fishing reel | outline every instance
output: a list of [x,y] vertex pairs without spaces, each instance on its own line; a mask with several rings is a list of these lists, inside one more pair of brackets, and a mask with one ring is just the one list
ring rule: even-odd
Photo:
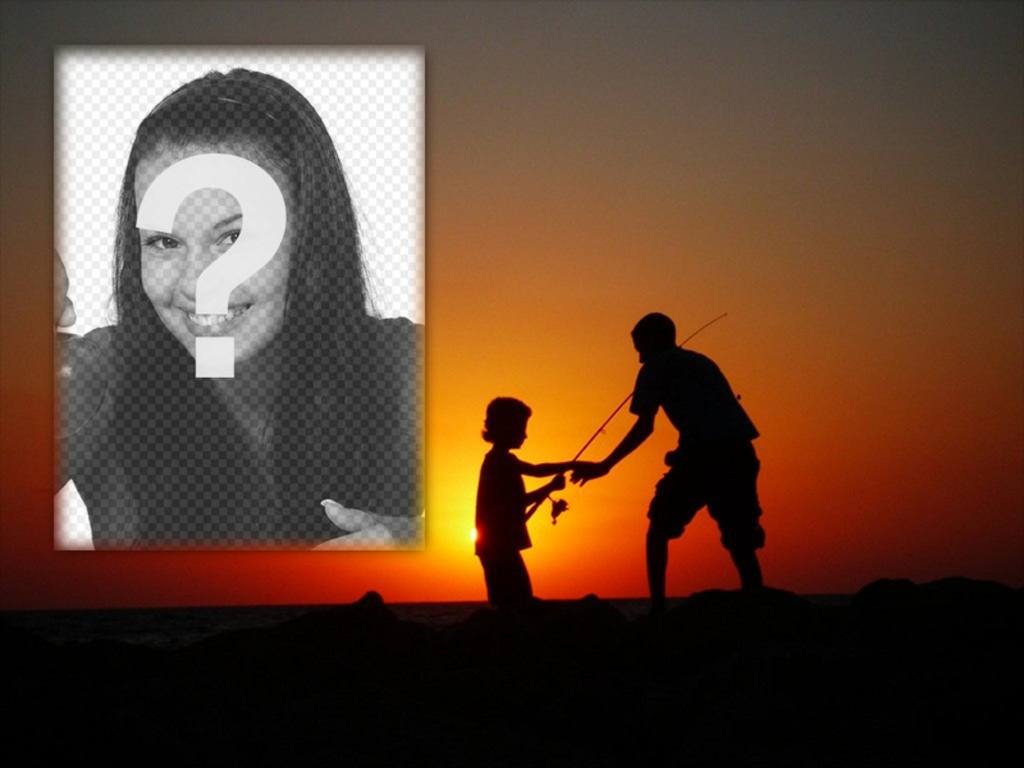
[[567,510],[569,506],[567,501],[563,499],[550,498],[552,505],[551,515],[552,525],[557,524],[557,519],[561,514]]

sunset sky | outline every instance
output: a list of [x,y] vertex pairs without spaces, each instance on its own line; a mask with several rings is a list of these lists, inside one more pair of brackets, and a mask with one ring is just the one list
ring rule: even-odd
[[[851,592],[875,578],[967,576],[1024,585],[1024,13],[1020,4],[747,3],[338,5],[103,3],[96,6],[40,3],[2,6],[2,359],[0,608],[347,601],[375,588],[389,601],[484,600],[483,581],[470,538],[485,405],[495,395],[519,396],[535,411],[520,456],[530,462],[569,459],[632,386],[638,366],[628,330],[647,311],[673,316],[682,337],[722,312],[729,313],[689,345],[717,360],[760,430],[761,494],[768,543],[761,558],[768,584],[803,593]],[[427,547],[408,553],[98,553],[53,551],[51,410],[52,56],[58,44],[225,44],[422,45],[426,56]],[[643,596],[645,511],[675,433],[661,414],[656,434],[609,477],[562,493],[572,508],[552,527],[546,508],[530,523],[534,546],[525,556],[538,595],[550,598]],[[713,523],[703,512],[670,551],[669,594],[738,585]],[[623,412],[583,457],[602,459],[631,424]],[[260,18],[256,25],[232,24],[243,12]]]

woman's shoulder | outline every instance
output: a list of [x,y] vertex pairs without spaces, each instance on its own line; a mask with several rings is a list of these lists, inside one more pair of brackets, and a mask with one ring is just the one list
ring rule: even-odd
[[369,316],[367,320],[367,333],[374,341],[389,342],[393,344],[413,345],[421,342],[423,334],[423,325],[415,323],[405,317],[384,318]]
[[366,362],[372,366],[403,378],[407,377],[414,378],[414,373],[422,367],[424,325],[414,323],[406,318],[380,318],[370,316],[365,326],[363,349],[368,358]]

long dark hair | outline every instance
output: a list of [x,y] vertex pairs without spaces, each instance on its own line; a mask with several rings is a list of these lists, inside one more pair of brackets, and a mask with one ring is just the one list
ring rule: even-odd
[[[119,318],[115,344],[119,368],[114,417],[116,447],[139,517],[133,538],[144,543],[316,541],[336,534],[317,504],[328,496],[352,506],[369,504],[352,478],[358,475],[358,458],[351,449],[358,442],[367,389],[356,386],[373,366],[373,326],[365,308],[366,281],[355,216],[340,160],[324,124],[312,105],[292,86],[268,74],[236,69],[226,74],[212,72],[177,89],[155,107],[138,128],[123,179],[116,242],[115,293]],[[283,378],[275,392],[266,392],[271,428],[269,468],[247,445],[241,430],[219,400],[208,379],[195,379],[193,358],[163,325],[142,287],[140,238],[136,225],[135,175],[139,162],[158,147],[235,143],[252,145],[288,174],[298,203],[288,216],[296,222],[282,330],[273,343],[281,350]]]

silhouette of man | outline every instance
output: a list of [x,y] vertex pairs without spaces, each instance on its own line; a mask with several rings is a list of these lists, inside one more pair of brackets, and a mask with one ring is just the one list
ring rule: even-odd
[[754,591],[764,586],[756,551],[764,545],[765,534],[759,522],[761,511],[755,486],[760,464],[751,441],[760,436],[716,364],[706,356],[676,346],[674,321],[660,312],[643,316],[631,332],[641,365],[629,409],[638,417],[630,430],[606,458],[599,462],[576,462],[571,480],[581,484],[604,475],[651,436],[658,408],[663,408],[672,425],[679,431],[679,446],[664,457],[669,470],[659,482],[648,512],[649,524],[646,542],[647,570],[652,613],[661,613],[665,606],[665,583],[669,540],[677,538],[702,507],[707,506],[721,533],[723,546],[728,550],[738,570],[743,590]]

